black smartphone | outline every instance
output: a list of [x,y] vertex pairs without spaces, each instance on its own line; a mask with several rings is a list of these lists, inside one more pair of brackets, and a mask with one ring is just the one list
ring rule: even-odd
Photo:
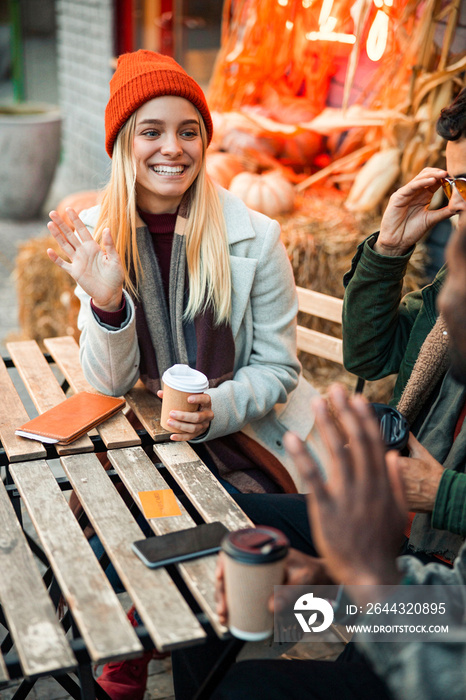
[[152,537],[136,541],[132,544],[132,549],[148,567],[154,568],[195,558],[220,551],[222,538],[227,534],[228,530],[221,522],[201,524],[191,528]]

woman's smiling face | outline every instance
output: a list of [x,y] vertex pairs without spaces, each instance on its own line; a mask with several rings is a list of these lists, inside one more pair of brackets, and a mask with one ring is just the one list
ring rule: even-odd
[[186,99],[176,96],[163,96],[152,99],[140,107],[137,112],[133,151],[136,167],[136,191],[138,208],[153,213],[164,213],[175,212],[184,194],[195,180],[201,168],[203,156],[203,147],[200,129],[200,116],[193,104]]

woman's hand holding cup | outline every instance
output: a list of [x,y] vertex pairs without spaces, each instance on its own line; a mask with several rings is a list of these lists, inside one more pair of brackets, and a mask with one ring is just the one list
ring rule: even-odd
[[46,252],[52,261],[69,273],[87,294],[92,297],[95,306],[106,311],[116,311],[121,307],[124,272],[120,257],[115,248],[111,234],[109,229],[104,229],[102,237],[102,247],[95,241],[89,231],[73,209],[68,208],[67,213],[76,230],[71,229],[56,211],[49,212],[51,220],[48,224],[48,228],[60,247],[62,253],[70,259],[69,263],[60,257],[55,250],[49,248]]
[[203,373],[184,364],[175,364],[164,372],[162,379],[163,391],[159,391],[158,395],[162,400],[162,406],[160,424],[166,430],[172,433],[170,439],[174,441],[182,441],[191,440],[205,433],[214,417],[211,407],[211,398],[209,394],[204,393],[209,385],[208,379]]
[[[184,441],[191,440],[201,435],[207,431],[214,416],[211,407],[211,398],[209,394],[195,394],[187,397],[188,403],[198,406],[198,410],[188,412],[177,410],[169,410],[168,417],[166,424],[169,431],[178,431],[172,434],[170,439],[174,441]],[[161,390],[157,392],[158,397],[163,400],[164,392]]]

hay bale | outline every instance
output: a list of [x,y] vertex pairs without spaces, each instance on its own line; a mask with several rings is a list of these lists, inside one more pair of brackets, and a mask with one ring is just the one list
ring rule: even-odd
[[80,304],[74,294],[75,282],[66,272],[50,261],[46,252],[47,248],[53,248],[58,251],[58,247],[52,235],[28,240],[19,246],[15,269],[18,301],[18,315],[22,338],[36,340],[43,350],[43,338],[71,335],[78,340],[77,319]]
[[[342,298],[344,293],[343,276],[349,269],[358,244],[369,235],[379,229],[381,217],[371,214],[362,214],[348,211],[343,207],[345,195],[336,188],[313,188],[303,195],[297,198],[295,209],[291,214],[277,218],[281,226],[281,236],[292,264],[297,285]],[[425,271],[426,253],[425,248],[421,243],[416,248],[409,265],[404,281],[403,293],[417,289],[425,283]]]
[[[360,214],[348,211],[342,206],[346,196],[337,189],[327,187],[310,189],[297,200],[295,211],[288,216],[278,217],[282,231],[281,236],[292,265],[297,285],[303,287],[342,298],[344,293],[343,276],[351,267],[351,261],[360,242],[380,227],[380,217],[370,214]],[[353,391],[357,378],[334,363],[301,352],[300,356],[305,376],[322,392],[334,381],[340,381]],[[417,246],[409,265],[404,281],[403,294],[417,289],[425,283],[426,252],[423,244]],[[366,383],[365,393],[370,400],[385,402],[392,393],[395,377],[388,377],[379,381]],[[301,325],[326,333],[341,337],[341,326],[326,320],[309,317],[305,314],[299,314],[298,321]]]

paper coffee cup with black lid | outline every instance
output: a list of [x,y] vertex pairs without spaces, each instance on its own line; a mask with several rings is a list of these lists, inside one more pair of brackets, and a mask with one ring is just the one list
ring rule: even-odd
[[268,608],[268,602],[274,590],[274,586],[284,584],[285,560],[289,547],[289,542],[285,535],[278,529],[266,526],[258,526],[254,528],[247,528],[228,533],[222,541],[222,550],[224,554],[225,589],[228,612],[228,625],[231,632],[235,637],[248,641],[258,641],[268,638],[273,632],[273,615]]

